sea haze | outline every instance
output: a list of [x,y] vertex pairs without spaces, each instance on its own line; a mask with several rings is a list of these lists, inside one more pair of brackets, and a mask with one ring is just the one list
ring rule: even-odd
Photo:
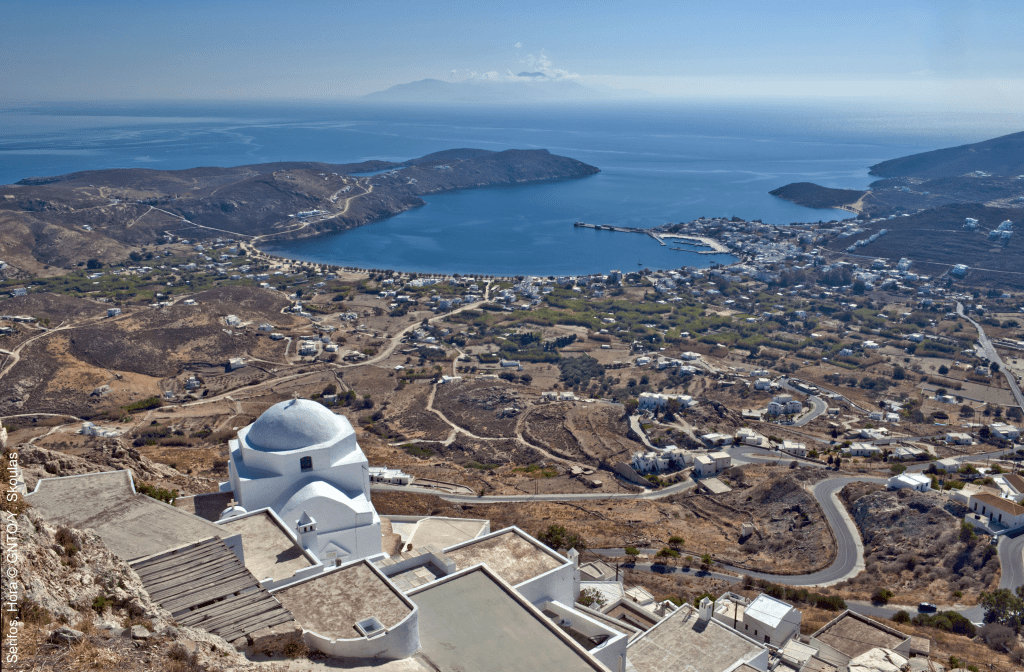
[[1019,118],[981,114],[967,120],[934,112],[886,111],[859,106],[669,104],[505,107],[442,107],[282,104],[276,105],[128,103],[19,106],[0,109],[0,183],[85,170],[124,167],[169,169],[302,160],[344,163],[373,159],[403,160],[450,148],[542,148],[600,167],[601,173],[581,180],[465,191],[426,197],[426,206],[349,232],[276,244],[267,250],[289,257],[344,265],[426,272],[509,274],[571,274],[643,267],[671,268],[733,261],[733,257],[669,250],[646,236],[573,228],[574,220],[644,228],[706,216],[732,216],[781,223],[838,219],[848,215],[836,210],[812,210],[769,196],[769,190],[797,180],[844,188],[866,187],[872,180],[866,169],[873,163],[921,151],[971,142],[1019,130]]

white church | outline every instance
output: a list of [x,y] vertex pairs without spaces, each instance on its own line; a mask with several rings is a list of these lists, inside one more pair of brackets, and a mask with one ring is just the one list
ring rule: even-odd
[[381,554],[381,521],[371,502],[368,460],[357,443],[355,432],[347,419],[310,400],[294,399],[275,404],[251,424],[238,431],[237,438],[230,441],[229,482],[238,504],[225,511],[222,518],[268,507],[297,532],[301,544],[323,562],[350,561]]

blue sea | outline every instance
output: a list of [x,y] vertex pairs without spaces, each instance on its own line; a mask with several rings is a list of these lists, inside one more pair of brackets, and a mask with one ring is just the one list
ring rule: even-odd
[[962,115],[925,110],[891,109],[884,105],[800,103],[663,103],[530,107],[378,107],[355,104],[162,103],[22,104],[0,108],[0,185],[24,178],[110,168],[176,169],[301,160],[344,163],[376,159],[400,161],[445,149],[468,146],[487,149],[542,148],[597,166],[603,172],[584,179],[523,186],[479,189],[425,197],[426,205],[384,221],[339,234],[279,243],[267,250],[285,257],[351,266],[437,273],[532,274],[574,274],[643,267],[658,269],[728,263],[733,257],[670,250],[646,236],[575,228],[572,222],[648,227],[706,216],[734,216],[780,224],[845,218],[844,211],[807,209],[770,196],[768,191],[791,182],[810,181],[831,187],[864,188],[873,180],[867,167],[882,160],[1021,131],[1021,115]]

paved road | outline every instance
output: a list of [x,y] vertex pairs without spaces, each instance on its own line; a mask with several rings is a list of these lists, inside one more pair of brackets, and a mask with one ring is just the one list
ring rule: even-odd
[[1019,408],[1024,409],[1024,397],[1016,381],[1012,372],[1006,367],[992,343],[986,334],[982,326],[973,319],[967,316],[964,312],[962,303],[958,302],[956,310],[959,315],[970,322],[976,329],[978,333],[978,340],[985,355],[989,360],[998,364],[1011,389]]
[[593,492],[523,495],[498,495],[478,496],[447,494],[431,489],[412,486],[399,486],[383,484],[371,484],[371,491],[388,491],[411,492],[422,494],[435,494],[447,501],[466,504],[483,503],[503,503],[545,501],[613,500],[656,500],[686,491],[696,485],[694,481],[688,480],[657,490],[638,493],[593,493]]
[[650,442],[646,434],[641,425],[641,420],[639,415],[629,415],[629,424],[631,428],[639,437],[642,443],[651,450],[655,450],[655,447]]
[[999,588],[1013,589],[1024,584],[1024,533],[1016,533],[1014,537],[1004,536],[1000,538],[998,548],[1001,571],[1001,577]]
[[819,397],[814,395],[808,394],[792,386],[786,378],[781,378],[780,381],[783,388],[793,392],[807,395],[807,400],[811,405],[812,409],[793,422],[793,426],[802,427],[825,413],[828,407],[827,403]]
[[824,388],[820,384],[805,380],[793,377],[791,377],[787,380],[792,380],[803,383],[803,384],[816,387],[820,390],[828,392],[835,395],[847,403],[853,408],[866,414],[871,412],[870,411],[860,406],[847,397],[838,392]]

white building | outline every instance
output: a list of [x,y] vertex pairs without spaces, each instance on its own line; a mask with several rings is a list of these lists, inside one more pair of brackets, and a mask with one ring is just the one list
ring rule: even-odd
[[694,474],[701,477],[713,476],[730,467],[731,465],[731,458],[727,453],[721,452],[716,452],[705,455],[698,455],[694,460]]
[[115,308],[108,308],[107,313],[107,317],[114,317],[119,316],[122,312],[120,308],[113,307]]
[[737,429],[736,436],[736,441],[740,444],[763,448],[768,448],[768,441],[766,437],[748,428],[744,428]]
[[667,470],[671,461],[668,456],[656,451],[643,452],[633,453],[632,460],[633,469],[642,474],[657,473]]
[[854,443],[849,446],[843,447],[842,452],[847,453],[852,457],[868,457],[881,455],[882,449],[876,445],[864,443]]
[[762,593],[744,608],[743,614],[742,633],[758,641],[781,647],[791,638],[799,634],[801,621],[801,612],[789,604],[771,597]]
[[897,490],[907,488],[920,492],[927,492],[931,487],[931,481],[929,477],[922,474],[912,473],[904,473],[892,477],[887,480],[887,488],[891,490]]
[[[370,477],[367,459],[358,445],[351,425],[345,417],[336,415],[318,403],[301,398],[274,404],[252,424],[239,430],[237,437],[229,442],[229,482],[222,485],[222,489],[230,488],[239,504],[249,511],[269,507],[289,525],[303,528],[299,535],[302,546],[326,563],[370,557],[381,553],[381,522],[370,500]],[[314,520],[312,526],[298,524],[307,518]]]
[[683,394],[676,395],[645,392],[639,395],[638,402],[638,410],[652,410],[656,409],[660,410],[665,408],[669,401],[674,400],[678,402],[680,409],[686,409],[697,404],[691,396]]
[[969,434],[963,433],[948,433],[944,436],[947,443],[959,445],[972,445],[972,438]]
[[800,457],[806,457],[809,452],[805,443],[793,441],[786,438],[783,442],[781,449],[785,452]]
[[755,383],[755,390],[769,390],[772,383],[770,379],[766,378],[759,378]]
[[986,492],[980,492],[971,496],[968,502],[970,512],[989,518],[990,522],[1011,529],[1024,525],[1024,507],[1014,502]]
[[1020,435],[1020,430],[1013,426],[1002,422],[991,423],[989,428],[993,435],[1001,439],[1008,440],[1016,440]]

